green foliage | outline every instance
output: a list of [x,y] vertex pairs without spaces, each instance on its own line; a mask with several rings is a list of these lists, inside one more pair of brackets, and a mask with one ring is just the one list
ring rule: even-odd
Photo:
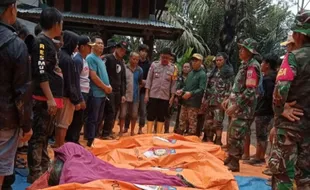
[[188,63],[190,61],[192,54],[193,50],[195,49],[193,48],[188,48],[181,58],[177,60],[176,66],[177,65],[179,71],[183,70],[182,69],[182,67],[184,63]]

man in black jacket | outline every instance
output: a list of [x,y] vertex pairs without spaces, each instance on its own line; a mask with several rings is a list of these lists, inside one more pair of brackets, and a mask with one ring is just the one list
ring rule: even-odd
[[266,153],[268,135],[271,128],[270,125],[272,119],[274,115],[272,106],[273,102],[273,94],[277,72],[276,71],[278,60],[278,56],[273,54],[266,54],[263,58],[261,65],[261,70],[263,74],[263,81],[262,86],[263,90],[259,95],[258,102],[255,113],[255,118],[256,134],[257,144],[255,158],[244,162],[252,165],[265,163],[265,151]]
[[59,66],[62,70],[64,82],[64,96],[63,100],[64,102],[64,106],[57,114],[56,119],[56,123],[55,138],[56,136],[55,147],[57,148],[63,145],[65,140],[67,130],[73,119],[74,111],[76,110],[80,110],[80,103],[83,101],[81,97],[80,82],[80,75],[76,66],[72,58],[73,53],[76,48],[78,44],[78,35],[70,31],[64,31],[63,34],[64,45],[61,49],[59,59]]
[[105,62],[109,78],[113,91],[112,93],[108,95],[108,98],[106,102],[105,109],[104,114],[105,112],[105,119],[103,128],[103,132],[102,134],[103,138],[107,140],[113,138],[112,132],[117,114],[119,110],[121,102],[125,102],[126,80],[125,65],[123,62],[123,57],[125,56],[129,46],[128,42],[122,41],[116,45],[116,48],[113,54],[109,54],[104,57]]
[[34,86],[33,97],[33,121],[32,128],[34,132],[32,137],[29,142],[27,159],[28,159],[29,174],[27,180],[28,183],[32,183],[42,175],[47,170],[50,161],[47,150],[48,142],[48,138],[52,133],[54,129],[54,122],[57,111],[63,107],[63,79],[62,72],[58,65],[58,60],[57,51],[53,42],[53,40],[56,36],[60,36],[62,31],[63,18],[61,13],[56,8],[45,8],[40,15],[40,24],[43,31],[37,37],[31,52],[32,74]]
[[0,78],[1,82],[0,91],[0,143],[0,190],[2,187],[4,176],[8,176],[13,174],[14,164],[14,160],[19,140],[24,142],[30,139],[32,134],[31,123],[31,67],[28,61],[28,52],[25,43],[17,36],[13,27],[9,26],[15,23],[17,13],[16,0],[2,0],[0,3],[0,65]]

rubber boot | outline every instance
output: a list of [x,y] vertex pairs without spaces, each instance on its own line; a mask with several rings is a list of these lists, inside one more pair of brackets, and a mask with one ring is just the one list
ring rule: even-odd
[[152,121],[148,121],[147,124],[147,134],[152,134],[153,131],[151,130],[153,130],[154,122]]
[[157,122],[157,128],[156,133],[159,134],[163,134],[164,132],[164,122]]
[[164,133],[169,133],[170,123],[170,118],[165,120],[165,124],[163,125],[165,125],[164,129]]
[[228,156],[224,161],[224,165],[226,165],[231,161],[232,157]]
[[233,172],[239,172],[240,170],[239,160],[235,158],[231,158],[231,161],[227,164],[228,170],[232,171]]
[[214,143],[214,144],[222,146],[222,142],[221,141],[222,137],[220,136],[216,136]]

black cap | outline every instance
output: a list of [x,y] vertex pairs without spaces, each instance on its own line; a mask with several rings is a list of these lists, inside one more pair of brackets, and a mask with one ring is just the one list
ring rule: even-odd
[[124,41],[119,42],[116,46],[116,47],[120,47],[126,49],[128,51],[129,50],[129,46],[128,42]]
[[4,10],[5,12],[5,8],[6,9],[8,5],[15,4],[16,2],[16,0],[1,0],[0,3],[0,15]]
[[79,36],[79,40],[78,44],[79,46],[84,45],[94,46],[96,44],[90,41],[92,40],[87,36],[83,35],[81,36]]
[[173,56],[172,51],[170,48],[163,48],[160,53],[161,54],[169,54],[169,55]]
[[111,48],[115,47],[117,43],[116,43],[114,39],[110,39],[108,40],[107,41],[107,47],[105,48]]

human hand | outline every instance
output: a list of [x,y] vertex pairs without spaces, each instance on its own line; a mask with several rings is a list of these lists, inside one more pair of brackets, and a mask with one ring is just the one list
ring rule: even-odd
[[57,105],[54,99],[50,99],[52,100],[47,100],[48,112],[48,114],[54,116],[57,112]]
[[282,115],[284,117],[293,122],[295,121],[299,121],[301,116],[303,116],[303,110],[296,108],[292,107],[295,106],[297,102],[295,100],[294,102],[286,103],[285,104],[284,109]]
[[81,109],[84,110],[86,109],[86,103],[87,102],[83,101],[79,104],[81,105]]
[[231,115],[235,114],[236,110],[237,112],[238,106],[237,105],[233,105],[231,106],[226,110],[226,114],[229,116],[233,116]]
[[80,104],[76,104],[78,105],[75,105],[75,111],[79,111],[81,109],[81,105]]
[[190,92],[186,92],[182,97],[184,100],[188,100],[192,95]]
[[121,101],[121,103],[125,103],[126,101],[126,97],[124,96],[122,96]]
[[31,137],[33,134],[33,132],[31,128],[30,131],[26,132],[27,133],[22,132],[22,136],[20,137],[20,141],[24,143],[25,142],[29,141]]

